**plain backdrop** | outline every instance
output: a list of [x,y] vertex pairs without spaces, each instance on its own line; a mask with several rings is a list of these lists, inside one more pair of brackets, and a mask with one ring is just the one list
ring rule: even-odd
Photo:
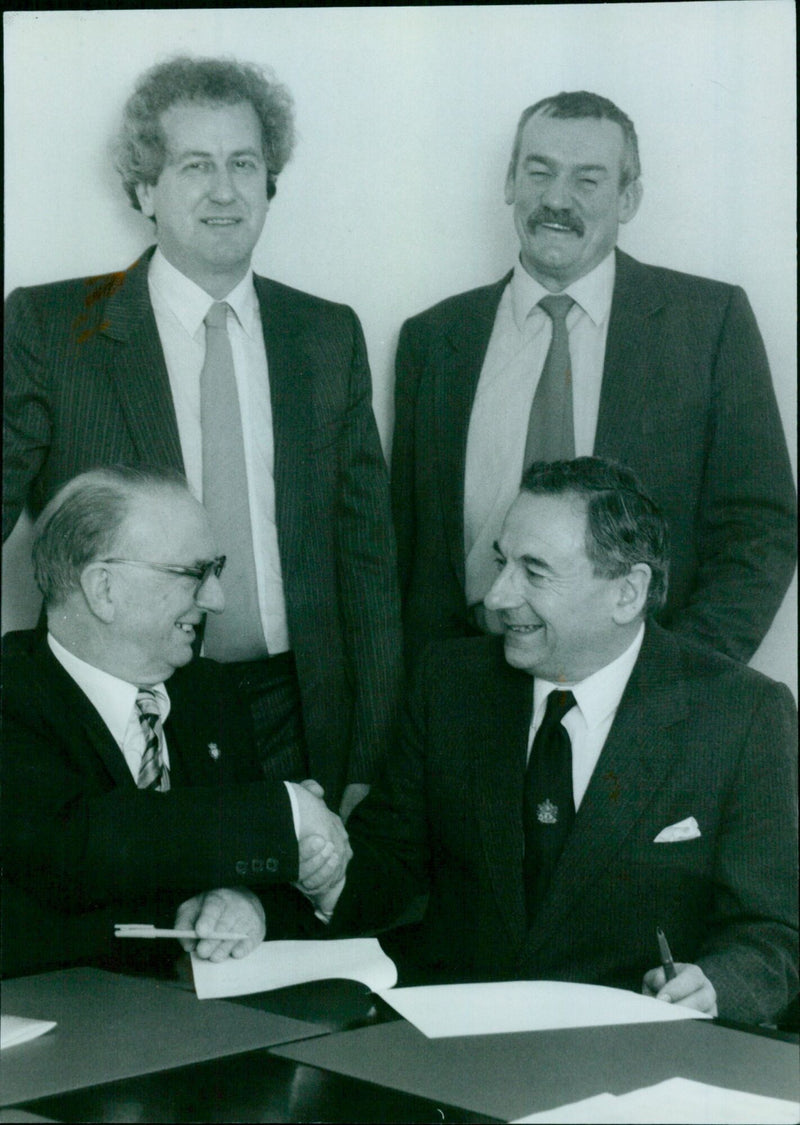
[[[795,130],[795,18],[792,0],[702,3],[13,12],[5,13],[5,289],[116,269],[131,263],[152,240],[152,226],[129,207],[112,166],[110,145],[124,101],[140,71],[172,54],[228,55],[270,66],[295,97],[298,141],[294,157],[283,173],[253,260],[256,271],[355,308],[364,326],[373,374],[375,411],[387,455],[391,446],[393,359],[402,320],[448,295],[498,279],[514,262],[517,244],[502,189],[516,120],[524,106],[559,90],[588,89],[608,96],[632,117],[639,133],[645,191],[638,217],[621,231],[620,246],[641,260],[744,285],[762,329],[793,457],[796,431]],[[24,516],[3,553],[3,629],[34,623],[39,609],[27,562],[29,529]],[[753,664],[795,688],[796,674],[796,595],[793,588]]]

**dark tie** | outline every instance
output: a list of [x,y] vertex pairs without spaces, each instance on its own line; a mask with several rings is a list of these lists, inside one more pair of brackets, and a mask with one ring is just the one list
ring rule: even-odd
[[169,772],[163,760],[163,732],[159,702],[154,692],[148,688],[138,688],[136,706],[145,744],[137,779],[137,787],[144,789],[166,792],[170,789]]
[[204,654],[225,662],[255,659],[267,653],[259,611],[241,415],[231,347],[227,329],[227,303],[212,304],[206,317],[206,355],[200,378],[203,463],[203,501],[221,550],[228,556],[224,583],[225,613],[208,615],[204,635]]
[[553,690],[548,697],[544,717],[534,739],[526,771],[523,810],[525,838],[525,880],[528,921],[532,921],[541,902],[575,817],[572,780],[572,759],[569,735],[562,723],[563,716],[577,704],[571,691]]
[[523,466],[526,470],[535,461],[571,460],[575,455],[572,384],[568,333],[565,320],[574,302],[568,295],[543,297],[538,304],[552,320],[552,338],[531,407]]

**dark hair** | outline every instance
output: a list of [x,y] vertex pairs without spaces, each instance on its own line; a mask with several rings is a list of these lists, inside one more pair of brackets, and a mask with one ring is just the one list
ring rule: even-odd
[[233,105],[248,101],[252,106],[260,122],[263,154],[267,170],[267,196],[270,200],[275,194],[277,177],[289,159],[294,145],[293,102],[288,89],[255,64],[238,62],[234,60],[179,56],[153,67],[142,75],[124,108],[123,119],[116,147],[116,164],[132,206],[141,210],[136,191],[136,184],[157,182],[167,158],[166,140],[161,123],[161,115],[176,103],[193,103]]
[[75,477],[59,489],[40,514],[35,523],[32,553],[35,580],[43,595],[46,607],[58,604],[79,586],[82,572],[87,565],[113,551],[113,546],[137,496],[166,488],[187,491],[186,480],[173,470],[132,468],[125,466],[111,466],[88,471]]
[[585,499],[587,512],[586,552],[598,577],[613,578],[624,576],[636,563],[646,563],[652,572],[645,607],[645,613],[654,613],[663,607],[667,594],[669,559],[668,524],[659,507],[643,490],[633,472],[619,464],[596,457],[583,457],[570,461],[534,462],[524,474],[521,483],[522,492],[545,495],[571,494]]
[[607,98],[586,91],[566,92],[542,99],[523,111],[517,126],[508,173],[510,179],[515,175],[523,130],[529,119],[538,114],[543,116],[561,119],[593,118],[615,122],[622,128],[624,142],[619,187],[620,191],[641,176],[641,169],[636,131],[631,119]]

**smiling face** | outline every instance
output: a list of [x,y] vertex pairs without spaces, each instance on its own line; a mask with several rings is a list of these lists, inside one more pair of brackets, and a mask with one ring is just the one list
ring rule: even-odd
[[521,262],[527,272],[552,292],[557,292],[589,272],[607,256],[616,244],[619,224],[634,218],[641,199],[641,186],[638,179],[619,190],[624,141],[622,129],[615,121],[591,118],[561,119],[536,113],[523,128],[516,168],[507,176],[505,202],[513,206],[514,221],[521,247]]
[[262,231],[267,211],[267,171],[263,156],[260,123],[250,102],[232,104],[176,103],[160,116],[167,144],[167,160],[156,184],[138,184],[136,191],[143,214],[156,220],[159,247],[171,264],[217,299],[225,297],[249,269],[252,252]]
[[[113,601],[113,616],[108,633],[108,647],[113,656],[113,672],[121,678],[140,685],[159,683],[192,659],[196,629],[206,612],[220,612],[225,604],[219,580],[212,573],[199,589],[196,578],[119,564],[109,564],[108,569]],[[205,511],[188,493],[177,489],[165,489],[145,497],[136,497],[113,548],[112,556],[139,561],[195,567],[213,559],[217,552]]]
[[596,576],[585,549],[587,521],[585,500],[574,494],[540,495],[522,492],[509,510],[497,546],[499,574],[484,601],[488,609],[498,612],[505,640],[505,658],[511,666],[554,682],[574,684],[613,661],[627,647],[638,624],[619,623],[619,605],[624,596],[625,579],[610,579]]

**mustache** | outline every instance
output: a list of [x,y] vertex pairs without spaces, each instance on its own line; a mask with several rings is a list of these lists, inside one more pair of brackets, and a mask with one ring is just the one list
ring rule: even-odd
[[526,219],[526,226],[531,233],[535,233],[536,228],[543,223],[553,223],[564,226],[582,236],[585,230],[582,220],[568,209],[554,210],[544,206],[540,206]]

